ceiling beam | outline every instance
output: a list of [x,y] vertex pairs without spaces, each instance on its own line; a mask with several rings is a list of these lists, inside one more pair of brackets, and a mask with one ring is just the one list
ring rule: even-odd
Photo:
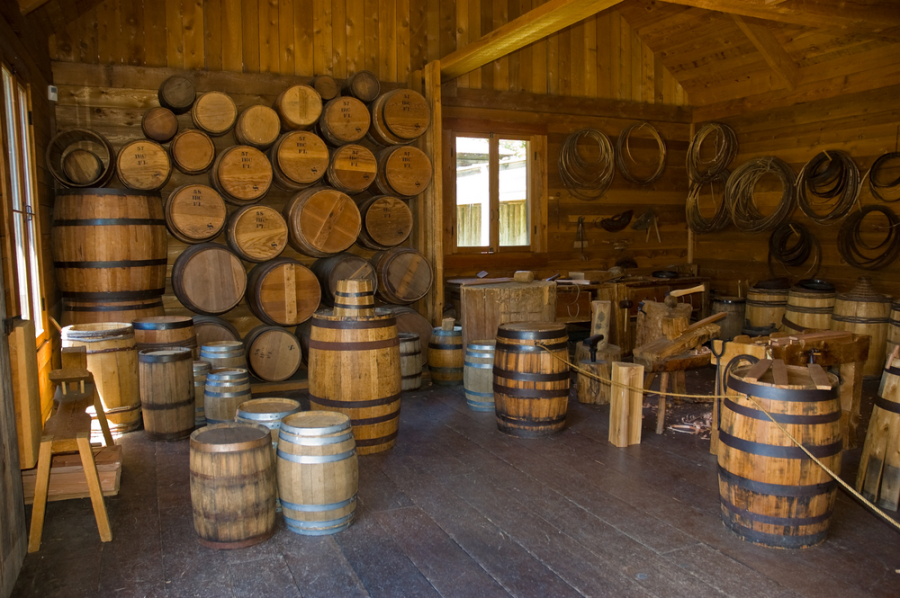
[[784,85],[792,91],[796,88],[799,76],[799,68],[780,44],[771,31],[764,26],[745,21],[743,17],[736,15],[731,15],[735,23],[753,44]]
[[441,59],[441,82],[447,82],[506,55],[617,4],[623,0],[551,0],[446,56]]
[[18,0],[20,11],[22,15],[26,15],[46,4],[50,0]]

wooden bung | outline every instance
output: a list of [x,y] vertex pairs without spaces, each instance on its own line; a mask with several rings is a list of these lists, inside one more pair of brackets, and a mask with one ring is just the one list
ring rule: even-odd
[[280,122],[278,114],[269,106],[255,105],[242,110],[237,120],[234,131],[235,138],[238,143],[254,147],[261,150],[269,148],[278,138],[280,131]]
[[215,137],[225,135],[234,127],[237,116],[237,108],[233,100],[225,93],[213,91],[201,94],[194,103],[191,109],[191,114],[194,125],[211,136]]
[[358,279],[371,281],[373,292],[377,287],[377,278],[373,267],[365,258],[349,253],[341,253],[336,255],[318,259],[312,264],[311,269],[319,281],[322,291],[322,303],[333,307],[339,282],[343,280]]
[[340,92],[340,87],[332,76],[325,75],[318,75],[310,83],[310,85],[320,96],[323,101],[328,101],[338,96]]
[[370,115],[364,103],[354,97],[339,97],[327,102],[324,107],[317,128],[320,135],[326,142],[333,146],[339,146],[360,141],[367,133],[370,123]]
[[179,301],[187,308],[198,313],[214,315],[224,313],[234,308],[243,297],[247,286],[247,275],[239,258],[224,246],[211,243],[205,243],[197,245],[192,245],[179,255],[172,268],[171,280],[174,291]]
[[247,296],[247,302],[254,315],[267,324],[283,326],[295,326],[308,319],[318,309],[321,299],[321,291],[318,281],[312,271],[298,261],[290,258],[279,258],[255,266],[250,273]]
[[68,152],[62,160],[62,170],[67,178],[78,186],[89,185],[100,179],[103,173],[104,166],[99,156],[90,150],[80,149],[75,149]]
[[242,259],[253,262],[262,262],[276,258],[282,253],[287,245],[288,233],[287,224],[279,211],[269,206],[260,205],[241,207],[230,216],[226,230],[226,237],[229,247]]
[[299,192],[284,206],[283,214],[290,230],[289,243],[298,251],[314,257],[324,257],[345,251],[354,243],[360,233],[361,219],[359,211],[352,199],[340,191],[324,187],[316,187]]
[[165,216],[168,229],[173,236],[186,243],[193,244],[211,241],[221,233],[225,225],[227,212],[225,203],[219,193],[210,187],[198,184],[187,184],[173,190],[165,204]]
[[220,153],[215,162],[209,175],[212,186],[220,192],[225,200],[232,204],[241,206],[258,202],[265,196],[271,186],[273,178],[272,166],[265,155],[258,149],[245,145],[231,146]]
[[371,102],[379,96],[380,92],[380,84],[376,75],[370,71],[366,70],[362,70],[352,75],[346,79],[342,88],[343,95],[349,95],[365,103]]
[[370,260],[378,277],[378,293],[380,298],[389,303],[398,304],[406,304],[414,302],[424,297],[431,289],[433,278],[433,272],[430,264],[419,252],[414,249],[406,247],[396,247],[389,250],[376,252]]
[[309,129],[317,122],[322,112],[322,99],[314,88],[305,85],[294,85],[283,92],[275,99],[274,108],[279,116],[283,130],[288,131]]
[[268,381],[283,381],[293,376],[301,365],[302,355],[300,344],[296,336],[279,326],[260,325],[252,329],[244,340],[245,350],[250,371],[258,378]]
[[378,174],[376,178],[376,185],[382,193],[408,198],[416,196],[426,190],[431,182],[433,174],[432,164],[426,154],[417,148],[410,146],[393,146],[383,149],[378,155]]
[[374,142],[384,146],[406,144],[418,138],[426,132],[431,123],[431,110],[429,104],[423,96],[415,91],[403,89],[396,89],[381,95],[370,105],[371,121],[369,136]]
[[413,225],[413,219],[412,212],[406,203],[398,198],[384,195],[380,195],[366,199],[358,205],[362,221],[362,226],[358,240],[360,244],[370,249],[381,250],[389,249],[403,243],[410,235]]
[[196,91],[193,83],[185,77],[176,75],[170,77],[163,81],[158,90],[158,98],[160,105],[170,110],[175,114],[183,114],[188,112],[191,108],[196,98]]
[[160,190],[167,184],[172,172],[172,165],[167,152],[161,145],[153,141],[144,139],[132,141],[126,144],[121,148],[116,161],[116,169],[119,179],[125,187],[138,191],[151,192]]
[[169,146],[169,151],[174,167],[184,174],[193,175],[201,174],[209,170],[215,159],[216,152],[212,139],[205,133],[196,129],[188,129],[177,134]]
[[269,151],[269,157],[273,167],[275,185],[281,189],[289,191],[298,191],[314,185],[323,178],[329,163],[329,151],[324,141],[312,132],[306,131],[295,131],[286,133],[279,138]]
[[335,149],[331,156],[330,162],[326,174],[328,183],[333,187],[349,195],[356,195],[366,190],[375,180],[377,172],[377,163],[374,154],[368,149],[360,145],[348,144]]
[[174,113],[169,109],[162,107],[154,107],[144,113],[141,124],[142,130],[144,134],[147,138],[160,143],[167,143],[178,133],[178,122]]
[[145,432],[153,440],[178,440],[188,437],[194,429],[195,409],[193,377],[193,355],[191,349],[182,347],[159,349],[143,349],[138,354],[141,405]]
[[[56,180],[67,187],[101,187],[107,184],[114,175],[116,163],[116,153],[109,141],[102,135],[94,131],[86,129],[70,129],[56,134],[50,141],[47,147],[45,155],[47,168]],[[73,158],[73,163],[69,168],[74,169],[75,178],[70,178],[66,171],[65,160],[69,154],[80,150],[84,150],[97,156],[102,164],[102,171],[94,178],[88,176],[94,167],[90,156],[83,155]],[[80,165],[83,160],[86,164]]]

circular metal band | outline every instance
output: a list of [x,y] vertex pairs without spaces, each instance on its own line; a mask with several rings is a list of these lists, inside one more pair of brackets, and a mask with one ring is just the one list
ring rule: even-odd
[[839,395],[839,388],[836,386],[829,390],[811,389],[792,389],[769,386],[746,382],[735,377],[734,373],[730,373],[726,384],[728,388],[743,394],[770,400],[793,402],[822,402],[837,399]]
[[[146,349],[138,351],[138,361],[141,363],[171,363],[190,359],[193,360],[193,351],[189,348],[172,347],[172,348],[163,350],[159,349]],[[158,354],[163,352],[167,354]]]
[[516,340],[544,340],[555,339],[567,336],[565,330],[565,326],[559,327],[561,328],[542,331],[515,331],[506,329],[501,325],[497,333],[497,337]]
[[335,462],[347,459],[356,455],[356,447],[349,451],[333,455],[321,456],[303,456],[287,453],[279,449],[277,452],[277,457],[290,462],[302,464],[322,464]]
[[473,368],[478,369],[493,369],[493,363],[475,363],[467,361],[464,361],[464,366]]
[[[836,410],[832,412],[818,415],[771,414],[772,418],[778,423],[790,425],[810,425],[831,423],[839,421],[841,417],[841,410]],[[767,415],[762,411],[737,404],[730,399],[725,399],[723,405],[732,411],[740,415],[754,419],[767,422],[771,421]]]
[[305,437],[294,435],[289,433],[285,434],[283,430],[279,432],[279,438],[289,444],[304,446],[324,446],[341,443],[353,439],[352,430],[339,436],[311,437]]
[[137,330],[150,331],[180,329],[194,326],[192,317],[185,320],[173,322],[142,322],[138,320],[132,323],[134,329]]
[[[327,504],[301,504],[293,503],[280,499],[283,506],[291,510],[302,512],[321,512],[343,508],[357,501],[358,494],[354,494],[353,496],[343,501]],[[327,522],[305,522],[320,525]]]
[[[809,459],[808,455],[798,447],[773,445],[755,442],[733,436],[720,429],[719,434],[719,441],[732,448],[746,453],[766,457],[788,459]],[[843,441],[839,440],[827,445],[813,445],[804,447],[817,458],[823,458],[841,454],[843,447]]]

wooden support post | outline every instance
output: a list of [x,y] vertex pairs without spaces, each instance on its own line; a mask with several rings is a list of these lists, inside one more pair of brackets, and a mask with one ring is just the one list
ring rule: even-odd
[[49,480],[52,452],[53,436],[42,436],[40,445],[37,474],[35,484],[35,494],[32,508],[31,525],[29,533],[28,553],[37,552],[40,548],[49,487]]
[[112,535],[106,507],[104,501],[96,465],[90,444],[90,435],[86,433],[80,433],[76,438],[78,448],[87,482],[100,537],[102,542],[108,542],[112,540]]
[[643,394],[640,390],[644,373],[644,366],[640,365],[620,362],[613,362],[612,369],[611,407],[610,413],[609,442],[615,446],[622,448],[634,444],[639,444],[641,439],[641,430],[643,399]]
[[426,301],[426,316],[437,326],[442,318],[444,301],[443,248],[443,179],[441,91],[440,59],[427,63],[422,72],[423,91],[432,113],[432,124],[420,139],[419,148],[423,150],[429,158],[433,166],[433,178],[428,188],[414,200],[418,205],[413,209],[418,221],[417,248],[429,262],[433,270],[433,287]]

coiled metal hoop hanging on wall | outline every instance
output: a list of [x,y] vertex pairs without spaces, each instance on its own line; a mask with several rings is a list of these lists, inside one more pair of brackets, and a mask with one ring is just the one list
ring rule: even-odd
[[[846,215],[858,199],[861,185],[859,169],[847,153],[839,150],[827,150],[814,156],[802,169],[797,179],[797,197],[800,208],[810,219],[821,225],[830,225]],[[827,209],[826,213],[820,213],[818,209]]]
[[883,202],[892,203],[900,200],[900,194],[895,198],[889,199],[882,194],[884,189],[900,189],[900,174],[895,179],[885,181],[882,177],[882,171],[887,168],[890,161],[895,160],[900,161],[900,152],[890,152],[882,155],[875,161],[866,175],[868,179],[869,188],[872,195]]
[[[900,224],[900,219],[888,206],[874,205],[864,206],[859,212],[853,212],[843,223],[839,231],[837,242],[840,255],[851,266],[866,270],[879,270],[892,263],[900,254],[900,233],[897,229]],[[873,212],[878,212],[884,215],[888,222],[887,231],[883,239],[876,244],[869,244],[863,239],[862,223],[866,216]]]
[[[789,165],[779,158],[770,156],[752,159],[744,163],[732,172],[726,185],[725,198],[730,214],[735,225],[741,231],[747,233],[758,233],[773,230],[779,225],[787,221],[796,209],[795,176]],[[759,210],[754,198],[754,188],[758,181],[767,174],[772,174],[780,179],[783,187],[782,195],[776,208],[769,216],[764,216]]]
[[[819,241],[803,224],[795,222],[787,222],[777,227],[769,238],[768,249],[768,260],[769,270],[775,278],[785,274],[794,276],[789,267],[802,267],[812,257],[812,262],[810,266],[799,278],[814,278],[818,271],[821,263],[821,249]],[[784,271],[779,273],[775,271],[775,264],[780,265]]]
[[[561,147],[558,162],[559,175],[566,188],[572,196],[582,200],[594,200],[600,198],[610,186],[615,172],[613,147],[608,137],[603,133],[595,129],[587,128],[575,132],[566,137]],[[593,140],[600,150],[597,159],[590,162],[584,159],[578,151],[578,143],[585,139]]]
[[[728,170],[723,170],[703,181],[692,183],[687,199],[685,211],[687,226],[694,232],[700,234],[715,232],[721,230],[726,227],[730,220],[730,215],[726,205],[724,194],[725,188],[730,174]],[[712,201],[716,202],[716,190],[717,186],[721,195],[721,200],[717,207],[715,214],[711,219],[704,218],[700,209],[700,203],[708,194]]]
[[[725,170],[738,154],[738,143],[736,134],[728,125],[713,122],[702,125],[692,139],[687,152],[686,163],[689,179],[693,182],[704,181],[714,177]],[[711,159],[704,161],[701,157],[701,147],[708,138],[715,143],[715,153]]]
[[[615,159],[619,171],[625,179],[635,184],[650,185],[661,177],[665,168],[667,151],[666,145],[658,131],[653,125],[647,122],[640,122],[629,126],[617,137]],[[647,178],[642,179],[633,175],[629,170],[626,160],[626,156],[631,157],[629,145],[630,137],[633,131],[648,128],[652,136],[656,140],[659,150],[659,159],[656,171]]]

